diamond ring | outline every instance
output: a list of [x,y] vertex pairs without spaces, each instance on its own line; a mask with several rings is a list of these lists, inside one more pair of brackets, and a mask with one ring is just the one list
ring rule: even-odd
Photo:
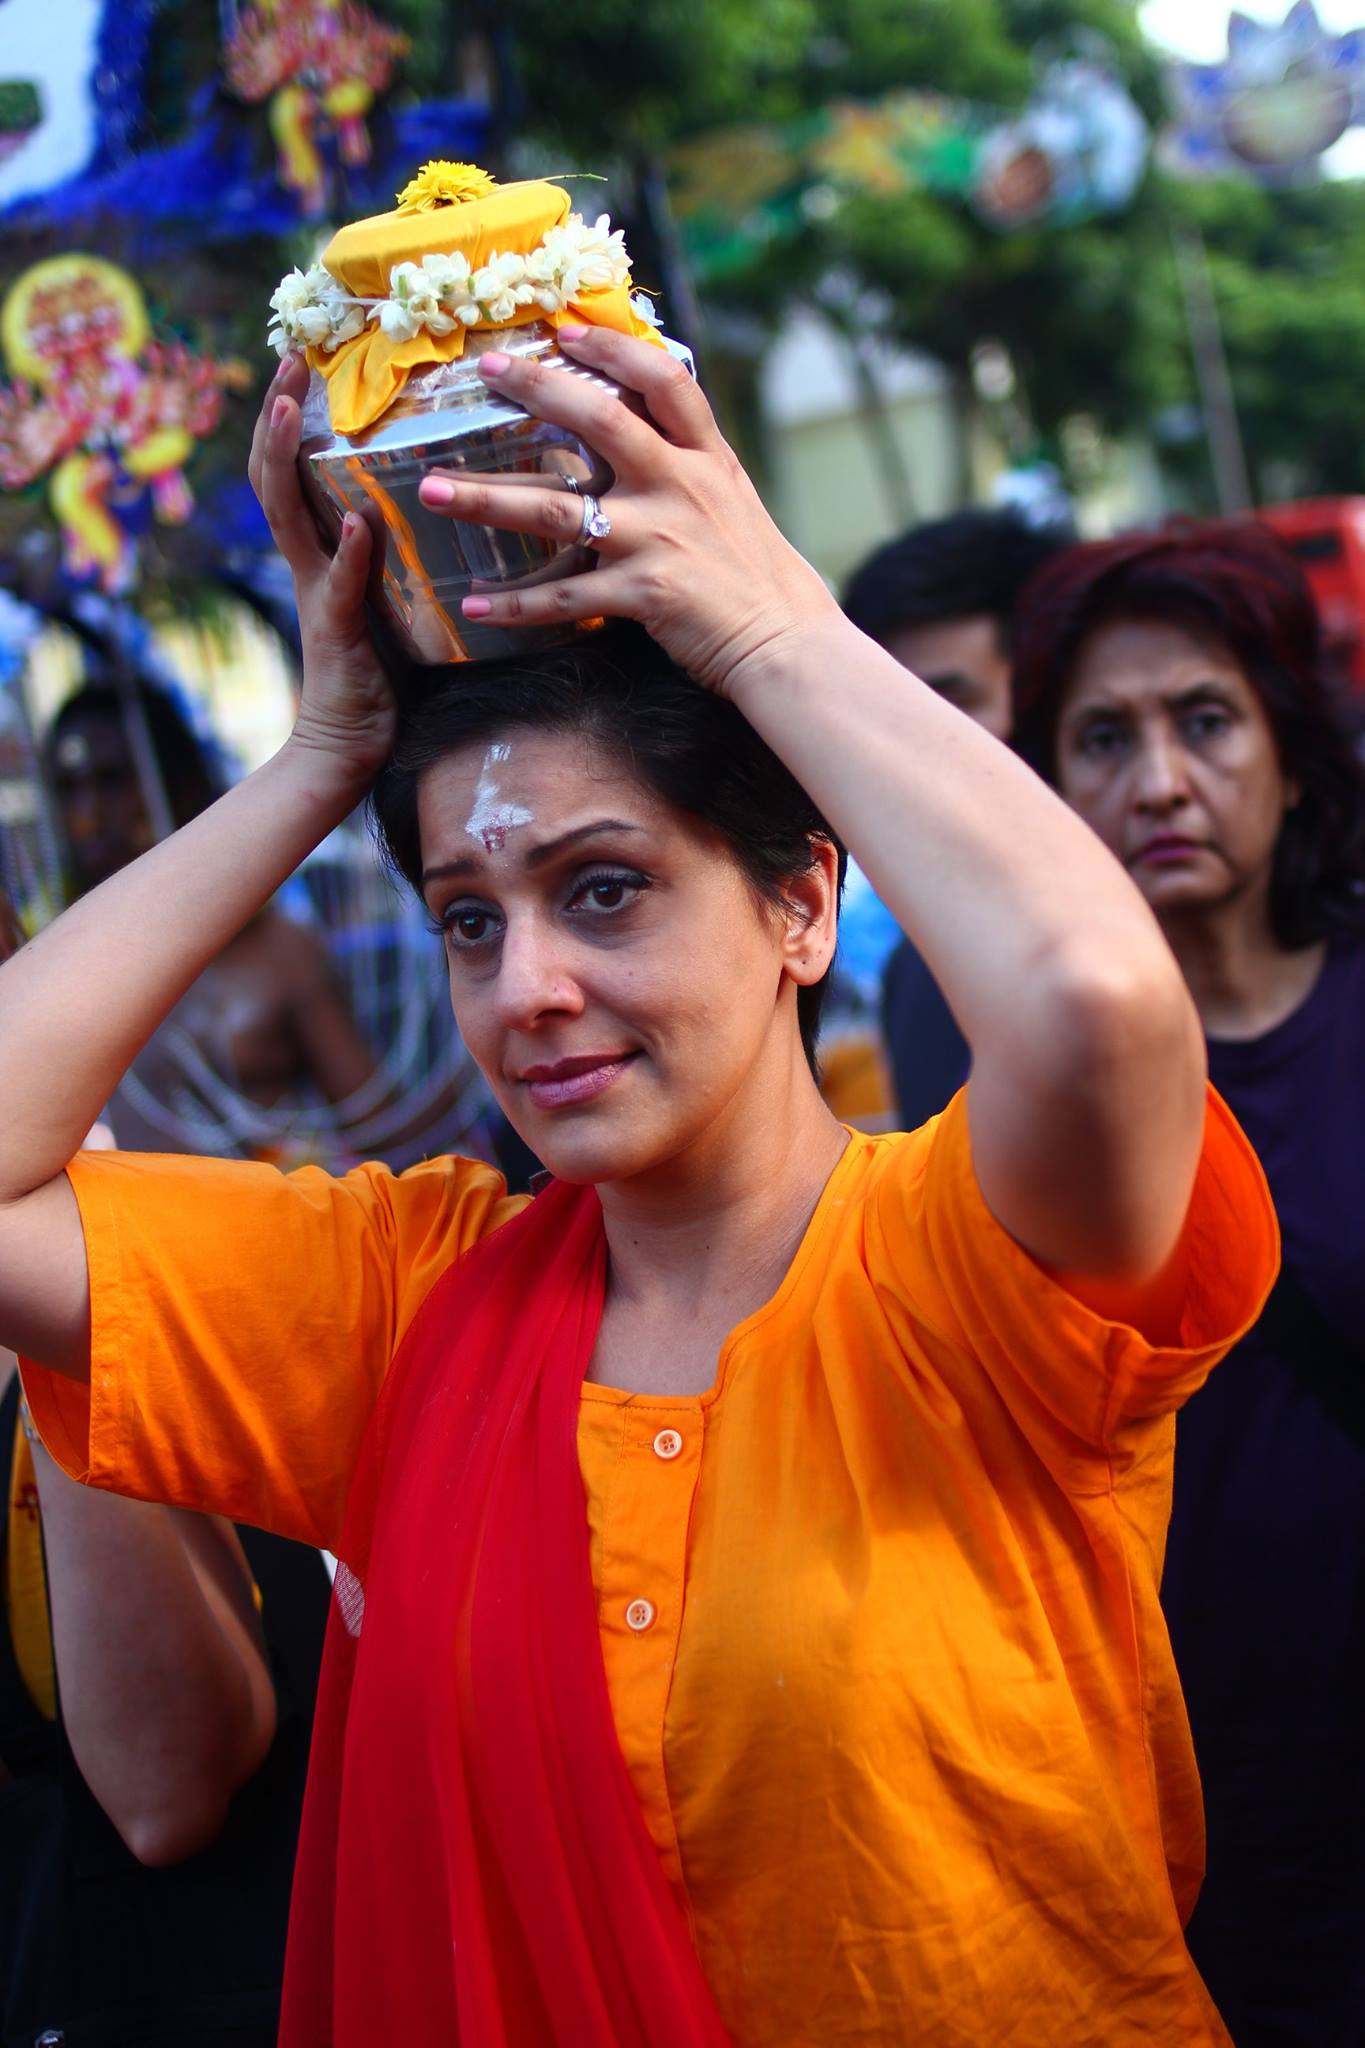
[[579,537],[580,543],[592,546],[607,538],[613,529],[611,519],[603,509],[598,498],[587,492],[581,492],[582,520]]

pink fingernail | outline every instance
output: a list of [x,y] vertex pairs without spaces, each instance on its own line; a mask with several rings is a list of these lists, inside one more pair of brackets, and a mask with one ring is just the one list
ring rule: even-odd
[[492,610],[491,600],[485,597],[471,596],[464,599],[461,607],[463,615],[469,620],[486,618]]
[[561,323],[557,330],[558,337],[572,342],[583,339],[588,333],[587,325],[573,323]]
[[437,478],[428,478],[423,480],[419,494],[423,502],[430,505],[448,505],[453,502],[455,495],[455,487],[450,481]]
[[275,400],[271,415],[271,424],[272,428],[278,427],[288,411],[288,399],[281,397]]
[[341,535],[343,541],[348,541],[354,536],[360,525],[358,516],[348,512],[343,519]]
[[507,354],[500,352],[490,352],[480,356],[478,366],[481,374],[487,377],[496,377],[501,375],[510,367],[511,359]]

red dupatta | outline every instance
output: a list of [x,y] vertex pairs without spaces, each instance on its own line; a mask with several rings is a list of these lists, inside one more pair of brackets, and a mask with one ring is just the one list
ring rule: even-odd
[[352,1485],[323,1666],[291,1917],[280,2048],[371,2048],[390,2041],[470,2048],[713,2048],[725,2039],[684,1920],[649,1836],[615,1735],[598,1632],[576,1438],[580,1391],[601,1317],[606,1259],[600,1205],[593,1191],[556,1184],[444,1274],[423,1303],[392,1367]]

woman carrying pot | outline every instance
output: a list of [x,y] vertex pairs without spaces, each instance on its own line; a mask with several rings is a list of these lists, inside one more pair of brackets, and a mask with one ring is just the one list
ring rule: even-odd
[[[1182,1939],[1201,1861],[1199,1792],[1156,1594],[1175,1411],[1258,1312],[1276,1268],[1276,1224],[1254,1156],[1207,1084],[1196,1012],[1139,891],[1051,791],[858,633],[772,525],[688,375],[647,342],[566,325],[561,345],[646,406],[533,364],[485,354],[483,374],[602,453],[616,474],[593,576],[466,600],[466,613],[513,622],[635,621],[521,661],[424,678],[399,716],[364,623],[369,533],[353,521],[329,562],[298,494],[300,365],[286,363],[259,426],[252,471],[297,587],[307,671],[298,725],[282,752],[201,817],[83,901],[0,972],[0,1337],[24,1352],[32,1413],[61,1463],[91,1482],[229,1514],[328,1545],[340,1558],[291,1931],[284,2042],[732,2043],[1225,2041]],[[120,1070],[197,973],[372,783],[378,826],[442,935],[458,1028],[552,1185],[520,1205],[487,1167],[441,1158],[403,1175],[71,1154]],[[851,1137],[822,1106],[811,1061],[846,841],[928,961],[974,1046],[971,1086],[914,1136]],[[585,515],[573,493],[434,477],[423,496],[454,519],[572,539]]]
[[1128,871],[1159,918],[1204,1022],[1212,1078],[1251,1136],[1268,1175],[1284,1233],[1285,1269],[1258,1326],[1180,1416],[1163,1602],[1186,1696],[1207,1806],[1208,1872],[1189,1943],[1239,2047],[1358,2048],[1365,2032],[1365,1765],[1359,1733],[1365,1686],[1365,779],[1324,685],[1316,608],[1299,566],[1272,534],[1250,522],[1189,527],[1070,550],[1042,573],[1027,598],[1017,644],[1025,746]]

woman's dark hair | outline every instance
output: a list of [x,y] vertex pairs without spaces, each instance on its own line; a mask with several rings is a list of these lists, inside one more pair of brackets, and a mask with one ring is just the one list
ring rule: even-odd
[[[131,687],[146,723],[147,732],[175,825],[181,827],[210,806],[223,793],[227,783],[173,696],[155,683],[139,677]],[[82,720],[99,719],[117,726],[127,742],[126,699],[113,682],[96,681],[85,684],[63,703],[53,719],[44,744],[50,773],[61,737]],[[129,774],[135,773],[130,745]]]
[[[416,801],[421,772],[455,750],[518,728],[577,735],[624,762],[645,787],[720,833],[760,901],[784,906],[790,880],[814,866],[813,839],[826,838],[837,847],[841,886],[846,861],[841,846],[811,799],[735,706],[695,683],[639,628],[621,625],[544,653],[458,668],[436,682],[431,670],[410,669],[394,678],[402,708],[395,747],[370,796],[371,819],[386,861],[419,893],[422,864]],[[797,1009],[803,1047],[814,1072],[818,1027],[829,975],[797,992]]]
[[1304,947],[1341,930],[1365,931],[1365,775],[1339,704],[1327,682],[1319,618],[1311,590],[1297,561],[1267,528],[1249,521],[1181,522],[1161,532],[1073,546],[1040,572],[1025,593],[1015,624],[1016,747],[1048,781],[1056,782],[1055,742],[1059,714],[1085,642],[1100,629],[1126,620],[1168,624],[1231,654],[1260,700],[1273,731],[1283,771],[1301,790],[1300,800],[1285,816],[1276,845],[1270,887],[1270,915],[1276,942],[1289,949]]

